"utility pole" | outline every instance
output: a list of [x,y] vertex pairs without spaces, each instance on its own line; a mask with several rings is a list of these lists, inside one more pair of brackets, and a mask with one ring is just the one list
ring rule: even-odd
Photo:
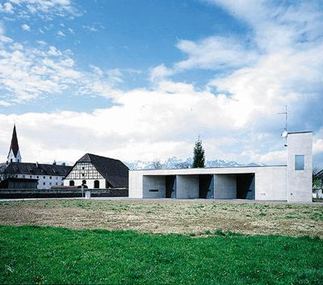
[[289,106],[285,105],[285,112],[281,112],[277,114],[281,115],[285,115],[285,126],[284,130],[281,135],[284,139],[285,137],[285,142],[284,146],[287,147],[287,143],[288,127],[288,107]]

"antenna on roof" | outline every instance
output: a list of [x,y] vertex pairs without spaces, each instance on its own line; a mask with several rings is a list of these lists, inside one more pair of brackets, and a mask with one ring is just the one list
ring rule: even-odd
[[288,107],[289,106],[285,105],[285,112],[281,112],[277,114],[284,115],[285,115],[285,127],[283,133],[282,131],[281,137],[285,139],[286,141],[284,146],[287,147],[287,143],[288,129]]

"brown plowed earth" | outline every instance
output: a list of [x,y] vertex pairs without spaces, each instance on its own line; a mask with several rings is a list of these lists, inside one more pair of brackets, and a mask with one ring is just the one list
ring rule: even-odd
[[220,230],[230,232],[253,235],[258,234],[265,235],[269,234],[295,236],[307,236],[323,238],[323,204],[255,203],[236,201],[215,201],[193,200],[187,201],[167,200],[68,200],[58,200],[16,201],[0,202],[0,225],[31,225],[63,227],[77,229],[84,229],[133,230],[152,233],[177,233],[195,235],[208,235]]

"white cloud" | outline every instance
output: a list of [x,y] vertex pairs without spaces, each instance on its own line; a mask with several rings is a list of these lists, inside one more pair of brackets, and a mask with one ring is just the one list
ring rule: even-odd
[[168,68],[163,64],[162,64],[155,67],[150,70],[150,80],[152,81],[156,81],[163,80],[170,76],[174,74],[174,71]]
[[26,24],[22,24],[24,25],[21,25],[22,30],[25,31],[30,31],[30,26]]
[[0,12],[2,11],[6,13],[13,13],[13,7],[11,3],[9,2],[5,2],[4,4],[0,4]]
[[68,50],[60,50],[54,46],[50,46],[44,41],[38,42],[38,47],[31,47],[12,40],[4,35],[4,29],[0,27],[0,87],[1,91],[0,98],[2,105],[9,105],[13,103],[20,103],[36,99],[43,96],[51,96],[65,92],[67,90],[73,90],[73,94],[79,94],[95,96],[103,96],[109,98],[117,97],[118,91],[114,87],[122,82],[122,74],[120,70],[116,69],[101,71],[100,75],[94,67],[92,70],[82,70],[77,67],[73,59],[73,54]]
[[181,70],[201,68],[204,69],[221,69],[229,67],[238,67],[244,65],[251,65],[256,59],[256,51],[250,51],[237,40],[232,38],[216,37],[210,37],[197,42],[182,40],[178,42],[177,46],[182,52],[186,54],[188,58],[175,64],[175,70]]
[[104,27],[104,26],[98,23],[94,23],[90,25],[82,25],[82,27],[85,31],[90,32],[97,32],[105,28]]
[[38,16],[44,19],[50,20],[54,16],[74,16],[79,14],[79,13],[70,0],[8,0],[7,2],[0,6],[0,12],[9,13],[17,17],[24,18],[28,18]]
[[[191,84],[177,83],[169,81],[163,81],[153,89],[136,89],[118,94],[114,99],[115,105],[105,109],[98,109],[88,113],[82,112],[32,113],[17,115],[0,116],[0,127],[7,130],[7,134],[0,143],[0,150],[7,148],[11,125],[14,120],[19,127],[20,143],[25,160],[38,160],[40,148],[42,152],[42,159],[46,161],[61,160],[74,161],[85,152],[92,152],[119,158],[125,161],[164,159],[175,155],[181,158],[185,158],[192,155],[194,141],[198,135],[202,136],[208,159],[220,158],[251,162],[253,158],[260,158],[260,155],[251,155],[255,145],[260,143],[262,138],[258,138],[251,141],[246,140],[245,147],[249,147],[249,152],[238,152],[241,147],[240,129],[235,126],[239,119],[230,111],[234,102],[230,98],[223,96],[216,96],[205,90],[196,90]],[[47,131],[39,132],[39,126],[46,126]],[[278,133],[276,139],[276,146],[279,145],[280,138]],[[227,148],[236,149],[233,153]]]
[[[121,69],[104,70],[96,66],[90,66],[90,70],[80,70],[71,53],[42,42],[34,49],[6,37],[4,30],[0,33],[0,83],[6,97],[0,99],[1,106],[64,92],[70,88],[74,93],[112,98],[114,106],[87,112],[28,113],[20,115],[0,115],[0,129],[5,130],[0,136],[0,153],[6,153],[13,122],[17,123],[22,154],[25,160],[38,160],[50,162],[55,159],[73,162],[87,151],[119,158],[127,161],[139,159],[143,160],[166,159],[172,156],[183,158],[191,155],[195,137],[201,134],[208,159],[225,159],[243,162],[285,163],[285,151],[279,135],[284,123],[277,114],[286,103],[290,107],[290,125],[316,129],[323,124],[319,111],[322,87],[323,46],[322,41],[318,36],[322,30],[317,11],[313,11],[305,5],[303,14],[298,7],[274,10],[263,1],[215,1],[235,16],[248,23],[253,32],[248,46],[242,38],[212,36],[198,41],[180,40],[177,45],[186,58],[168,67],[162,64],[151,69],[149,76],[154,83],[152,88],[139,88],[123,92],[117,88],[126,79]],[[198,89],[192,84],[170,81],[171,76],[191,69],[201,69],[216,70],[214,77],[205,88]],[[322,132],[314,137],[314,155],[322,154]],[[295,124],[298,115],[304,120],[300,125]],[[39,126],[46,126],[47,131],[39,132]],[[307,117],[313,114],[316,118],[316,123]],[[222,67],[226,72],[221,75]],[[304,115],[307,110],[312,113]]]
[[61,37],[65,37],[66,36],[64,32],[60,31],[59,32],[58,30],[57,35]]

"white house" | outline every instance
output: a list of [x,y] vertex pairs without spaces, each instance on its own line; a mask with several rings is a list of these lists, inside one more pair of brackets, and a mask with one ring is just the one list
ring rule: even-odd
[[216,168],[176,169],[140,170],[129,171],[129,198],[170,198],[189,199],[196,198],[219,199],[240,199],[263,200],[274,200],[294,202],[312,202],[312,132],[289,132],[287,136],[287,165],[248,167]]
[[25,187],[28,188],[28,180],[30,180],[30,186],[33,180],[37,180],[37,189],[49,189],[53,187],[59,186],[63,186],[63,180],[71,168],[70,166],[51,164],[30,163],[18,162],[12,162],[10,163],[2,164],[2,167],[0,167],[0,180],[4,185],[7,180],[16,182],[16,185],[20,181],[24,181]]
[[119,160],[109,158],[87,153],[76,162],[64,180],[64,186],[82,186],[89,188],[97,188],[101,189],[112,188],[128,188],[128,167]]

